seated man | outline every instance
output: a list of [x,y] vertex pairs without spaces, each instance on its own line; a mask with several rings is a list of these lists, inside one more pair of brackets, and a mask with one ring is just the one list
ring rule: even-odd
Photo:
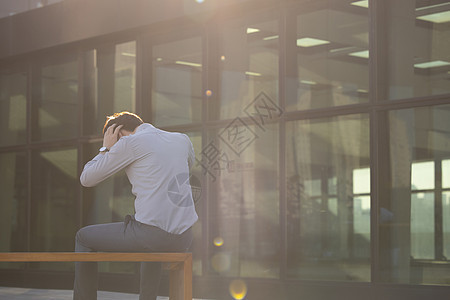
[[[81,184],[86,187],[92,187],[124,168],[132,187],[132,192],[135,196],[135,216],[125,216],[124,222],[93,225],[82,228],[77,232],[75,252],[183,252],[188,250],[193,239],[191,228],[198,218],[195,209],[189,182],[189,170],[194,161],[194,151],[191,141],[186,134],[167,132],[156,128],[150,124],[144,123],[140,117],[128,112],[121,112],[108,117],[103,129],[103,147],[99,149],[99,154],[86,164],[80,177]],[[74,299],[97,299],[97,262],[77,262],[75,266]],[[141,262],[140,300],[156,299],[161,271],[161,263]],[[177,193],[173,194],[170,185],[182,182]]]

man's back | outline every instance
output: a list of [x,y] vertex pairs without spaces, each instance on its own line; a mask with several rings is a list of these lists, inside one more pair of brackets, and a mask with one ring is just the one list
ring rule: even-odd
[[185,134],[162,131],[148,124],[142,124],[133,135],[122,138],[127,145],[132,151],[135,159],[125,170],[132,185],[132,191],[136,198],[135,202],[136,220],[146,224],[153,225],[172,233],[180,233],[191,226],[197,219],[193,202],[191,188],[189,184],[189,166],[194,160],[194,153],[189,139]]
[[80,178],[83,186],[93,186],[120,170],[124,168],[132,186],[132,192],[136,196],[135,205],[135,219],[142,223],[158,227],[168,232],[178,234],[183,232],[194,224],[198,218],[195,211],[189,179],[189,168],[193,163],[195,157],[192,144],[186,135],[179,133],[173,133],[160,130],[145,122],[137,128],[134,134],[120,138],[107,154],[99,154],[90,162],[86,165]]

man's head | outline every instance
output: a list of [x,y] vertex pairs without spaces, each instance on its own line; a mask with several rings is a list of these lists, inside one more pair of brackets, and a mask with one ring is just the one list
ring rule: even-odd
[[111,125],[115,124],[119,125],[123,125],[122,130],[125,130],[129,132],[134,132],[134,131],[139,125],[143,124],[143,122],[141,118],[137,115],[136,114],[125,111],[124,112],[116,113],[112,116],[108,116],[103,128],[103,135],[104,135],[106,131]]

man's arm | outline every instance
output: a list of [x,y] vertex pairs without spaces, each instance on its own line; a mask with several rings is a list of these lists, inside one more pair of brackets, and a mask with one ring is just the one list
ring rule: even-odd
[[114,124],[109,127],[105,133],[103,141],[103,146],[110,150],[109,151],[100,153],[87,163],[84,168],[80,177],[81,184],[86,187],[91,187],[96,185],[125,167],[133,161],[134,156],[130,148],[124,140],[119,141],[120,131],[122,125],[117,126]]
[[134,161],[134,154],[131,149],[131,148],[125,140],[122,139],[112,147],[108,152],[99,154],[86,164],[81,174],[80,179],[81,184],[86,187],[92,187],[96,185],[119,171]]

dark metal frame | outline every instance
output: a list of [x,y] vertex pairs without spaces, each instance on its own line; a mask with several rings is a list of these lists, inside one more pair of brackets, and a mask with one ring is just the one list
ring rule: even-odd
[[[279,125],[279,216],[281,240],[280,279],[274,280],[248,278],[249,287],[260,289],[262,296],[271,295],[270,289],[286,295],[308,295],[322,289],[329,291],[331,297],[338,291],[350,299],[358,299],[369,292],[387,299],[422,299],[448,295],[450,287],[384,284],[380,267],[380,246],[379,201],[384,195],[383,187],[386,183],[387,166],[380,163],[389,159],[389,155],[381,142],[386,139],[387,131],[386,119],[389,111],[408,108],[425,107],[450,103],[450,94],[391,101],[387,99],[384,81],[386,52],[386,26],[385,22],[386,6],[384,1],[370,0],[368,20],[369,28],[369,82],[370,86],[369,101],[366,103],[301,111],[286,112],[276,121]],[[312,281],[291,280],[286,277],[287,262],[286,185],[286,159],[285,155],[286,125],[288,121],[331,117],[357,113],[368,114],[370,119],[371,195],[371,283]],[[32,175],[31,171],[32,152],[37,149],[68,146],[77,146],[79,155],[77,171],[81,172],[86,156],[84,144],[101,141],[101,136],[83,136],[83,122],[79,122],[79,136],[70,139],[40,142],[31,140],[33,123],[31,102],[35,95],[36,65],[42,58],[47,58],[60,51],[78,54],[79,76],[79,88],[83,91],[83,75],[82,52],[103,44],[114,44],[135,39],[137,43],[137,71],[136,104],[137,111],[147,120],[151,120],[151,84],[151,48],[156,43],[181,37],[185,34],[202,36],[203,62],[202,90],[219,88],[217,61],[217,26],[230,19],[239,18],[251,18],[267,11],[276,9],[279,13],[279,105],[284,110],[286,102],[286,79],[289,73],[289,59],[293,54],[287,43],[292,34],[292,21],[289,16],[293,8],[297,8],[299,3],[304,3],[304,11],[315,7],[323,1],[314,2],[289,0],[279,1],[245,1],[219,13],[214,19],[205,24],[198,24],[187,18],[179,18],[158,24],[92,38],[79,43],[70,43],[62,46],[9,57],[3,56],[0,65],[3,69],[25,70],[28,75],[27,108],[27,140],[26,144],[0,148],[0,153],[16,151],[26,151],[28,159],[28,174],[27,249],[30,249]],[[196,279],[198,283],[195,287],[205,295],[215,296],[213,291],[201,286],[206,283],[225,293],[223,279],[208,276],[208,259],[211,249],[208,211],[209,207],[207,198],[202,200],[202,230],[203,234],[202,249],[202,276]],[[166,130],[189,131],[197,131],[202,133],[203,147],[206,146],[208,129],[227,126],[230,120],[208,120],[208,102],[212,100],[203,93],[202,123],[167,127]],[[78,214],[79,225],[83,224],[82,205],[83,193],[80,186]],[[83,93],[79,92],[78,120],[82,120],[83,102]],[[6,282],[10,272],[0,270],[0,282]],[[203,179],[204,194],[208,195],[208,183]],[[31,273],[22,276],[33,278],[33,270],[24,270]],[[188,24],[181,32],[177,29]],[[357,291],[351,294],[345,290]],[[325,294],[321,292],[313,295]],[[177,32],[172,31],[175,27]]]

